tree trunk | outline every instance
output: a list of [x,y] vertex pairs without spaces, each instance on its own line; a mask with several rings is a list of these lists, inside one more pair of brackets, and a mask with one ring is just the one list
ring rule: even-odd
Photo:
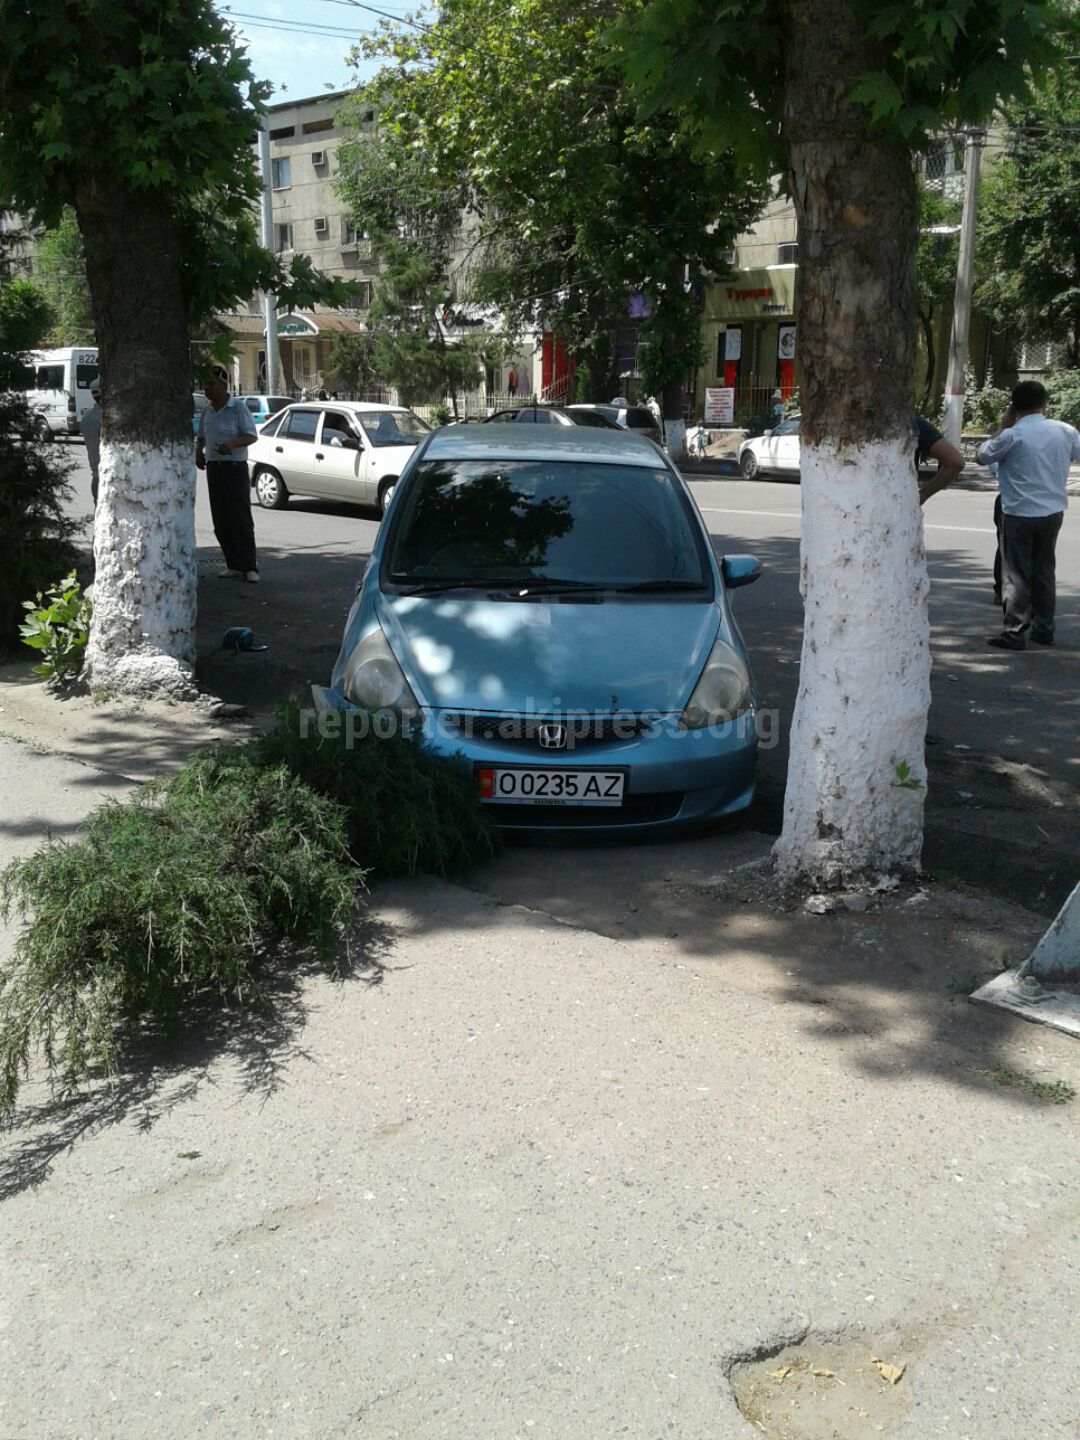
[[[683,384],[685,376],[681,373],[665,382],[661,399],[665,445],[670,458],[677,467],[686,459],[686,428],[683,406]],[[670,261],[666,278],[667,289],[674,298],[674,307],[678,314],[684,281],[685,265],[677,256]],[[663,334],[670,338],[670,327],[665,327]],[[681,351],[681,345],[675,345],[675,349]]]
[[191,694],[195,654],[196,558],[194,527],[195,474],[191,422],[191,353],[182,293],[179,251],[171,218],[161,196],[128,189],[105,168],[84,176],[77,187],[76,212],[85,247],[87,273],[98,338],[103,417],[99,500],[95,520],[94,612],[86,658],[86,675],[91,686],[141,696]]
[[784,823],[775,853],[784,879],[817,884],[843,884],[869,875],[917,869],[920,860],[925,789],[924,741],[929,699],[928,581],[916,484],[911,403],[914,375],[916,196],[912,162],[906,147],[873,134],[865,111],[845,101],[858,76],[884,68],[884,57],[866,34],[866,19],[841,0],[785,0],[786,80],[783,124],[800,242],[799,342],[801,355],[802,587],[805,609],[800,681],[793,724]]

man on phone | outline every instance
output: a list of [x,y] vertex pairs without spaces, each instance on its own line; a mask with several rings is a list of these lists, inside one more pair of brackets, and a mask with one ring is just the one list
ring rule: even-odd
[[997,649],[1024,651],[1028,632],[1035,643],[1047,646],[1054,644],[1056,593],[1056,543],[1067,504],[1066,488],[1071,460],[1080,461],[1080,433],[1071,425],[1047,418],[1043,413],[1047,397],[1045,387],[1037,381],[1023,381],[1015,387],[997,433],[979,448],[976,459],[983,465],[997,464],[1002,514],[1001,547],[1003,578],[1004,629],[986,642]]

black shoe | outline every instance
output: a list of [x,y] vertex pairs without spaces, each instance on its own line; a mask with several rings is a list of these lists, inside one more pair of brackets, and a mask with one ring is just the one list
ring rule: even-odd
[[1046,647],[1052,647],[1055,643],[1053,633],[1045,633],[1039,634],[1033,633],[1030,638],[1037,644]]
[[1022,651],[1026,649],[1026,643],[1023,637],[1014,635],[1008,632],[1004,632],[1000,634],[988,637],[986,643],[992,647],[1012,651]]
[[993,603],[998,608],[1002,608],[1004,603],[1002,591],[995,590],[993,596]]

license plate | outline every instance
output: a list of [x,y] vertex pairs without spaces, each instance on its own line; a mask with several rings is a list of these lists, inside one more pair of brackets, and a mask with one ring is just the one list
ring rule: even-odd
[[474,774],[479,799],[486,803],[549,806],[596,806],[617,807],[623,804],[625,773],[621,771],[477,766]]

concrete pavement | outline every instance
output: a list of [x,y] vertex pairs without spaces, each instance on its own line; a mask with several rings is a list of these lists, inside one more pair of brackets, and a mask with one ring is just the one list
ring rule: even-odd
[[[188,1440],[195,1435],[257,1440],[493,1440],[497,1437],[860,1440],[873,1435],[939,1440],[1065,1440],[1080,1414],[1077,1191],[1080,1107],[1036,1100],[1034,1080],[1080,1083],[1080,1051],[1063,1036],[967,1005],[967,988],[1031,948],[1043,924],[1026,910],[936,887],[864,897],[870,908],[818,917],[778,903],[760,866],[769,840],[748,832],[661,847],[513,848],[462,886],[419,880],[380,888],[353,942],[373,969],[343,986],[282,963],[272,973],[273,1010],[259,1022],[228,1020],[173,1047],[141,1046],[120,1082],[57,1102],[36,1069],[0,1159],[0,1238],[6,1273],[0,1312],[0,1434],[7,1440]],[[102,795],[121,794],[137,744],[175,764],[207,721],[184,708],[116,715],[112,768],[77,750],[90,717],[64,730],[46,696],[18,696],[22,722],[55,739],[52,754],[0,738],[0,766],[25,798],[4,836],[7,855],[33,847],[45,820],[73,823]],[[894,1386],[877,1364],[904,1367]]]

